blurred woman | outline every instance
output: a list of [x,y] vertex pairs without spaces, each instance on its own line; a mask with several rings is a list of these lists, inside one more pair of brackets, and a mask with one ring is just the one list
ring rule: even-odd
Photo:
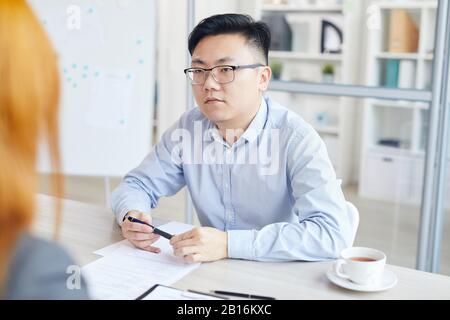
[[[41,25],[26,2],[22,0],[0,0],[0,297],[8,299],[88,299],[86,284],[81,282],[81,289],[74,289],[67,285],[70,274],[66,273],[67,267],[75,264],[63,249],[54,243],[37,238],[31,234],[29,230],[33,221],[37,174],[35,170],[38,147],[38,142],[44,137],[48,143],[54,171],[59,173],[58,128],[58,113],[59,83],[56,55]],[[55,193],[60,197],[62,192],[62,177],[58,174],[53,174],[53,185]],[[60,207],[58,202],[56,210],[55,237],[58,233]]]

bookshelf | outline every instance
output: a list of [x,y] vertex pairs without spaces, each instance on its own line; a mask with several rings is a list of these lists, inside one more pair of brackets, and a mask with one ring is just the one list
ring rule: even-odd
[[327,5],[328,6],[322,5],[313,5],[309,4],[303,5],[289,3],[271,4],[270,1],[262,4],[262,10],[267,12],[271,11],[272,12],[340,12],[344,9],[342,4]]
[[[276,49],[272,48],[269,53],[270,64],[277,62],[283,65],[280,80],[288,81],[301,81],[317,83],[330,82],[323,76],[322,71],[326,65],[331,65],[334,70],[332,83],[357,84],[358,69],[353,67],[359,60],[359,50],[357,42],[360,36],[360,29],[353,26],[360,24],[364,15],[360,1],[301,1],[295,0],[273,1],[255,0],[255,19],[266,21],[265,17],[274,15],[283,16],[292,33],[291,48]],[[355,172],[355,132],[356,124],[355,111],[356,99],[341,97],[298,94],[278,90],[267,92],[270,97],[296,112],[315,128],[322,138],[327,146],[328,152],[339,179],[342,179],[344,185],[354,180]],[[343,39],[341,50],[322,50],[321,33],[323,20],[330,21],[340,29]],[[301,25],[309,25],[307,49],[303,43],[304,39],[299,32]],[[276,39],[279,35],[272,30],[272,38]]]
[[[362,197],[401,203],[420,204],[422,194],[423,174],[425,163],[425,152],[429,106],[427,103],[418,102],[365,99],[362,123],[362,136],[359,193]],[[368,45],[366,81],[368,86],[389,86],[401,88],[430,89],[432,68],[437,0],[407,1],[409,0],[385,1],[370,1],[380,8],[381,20],[381,29],[368,30]],[[408,13],[418,30],[417,50],[410,52],[390,52],[390,19],[393,15],[393,10],[401,10]],[[448,192],[450,192],[450,173],[447,179]],[[450,202],[447,198],[447,207],[450,207]]]
[[271,51],[270,54],[270,58],[273,59],[292,59],[305,60],[328,61],[335,61],[339,62],[342,61],[342,55],[340,54],[333,54],[311,53],[306,53],[287,51]]

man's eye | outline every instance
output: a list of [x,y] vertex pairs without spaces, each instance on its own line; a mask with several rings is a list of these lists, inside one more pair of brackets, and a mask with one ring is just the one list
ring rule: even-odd
[[203,72],[203,70],[199,69],[195,69],[197,70],[191,70],[191,72],[195,74],[199,74]]
[[228,67],[224,67],[220,69],[221,74],[222,73],[226,73],[232,71],[232,68]]

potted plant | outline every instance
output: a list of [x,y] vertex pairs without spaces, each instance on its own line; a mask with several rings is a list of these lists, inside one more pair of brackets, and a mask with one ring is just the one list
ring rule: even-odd
[[277,61],[275,61],[270,63],[270,67],[272,71],[273,77],[275,80],[279,80],[281,76],[282,67],[282,63]]
[[323,82],[326,83],[333,83],[334,81],[334,65],[330,64],[325,64],[322,69]]

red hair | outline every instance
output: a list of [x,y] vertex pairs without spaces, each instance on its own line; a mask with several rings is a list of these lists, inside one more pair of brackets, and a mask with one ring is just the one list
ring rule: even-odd
[[[60,197],[62,193],[62,177],[59,173],[60,163],[58,145],[58,120],[59,80],[56,55],[44,30],[30,8],[24,0],[0,0],[0,169],[0,287],[4,286],[10,257],[20,234],[31,226],[35,210],[34,201],[36,189],[37,174],[35,170],[38,146],[41,138],[45,137],[49,147],[53,170],[53,185],[55,194]],[[60,216],[60,205],[58,200],[56,211],[55,236],[57,235]]]

